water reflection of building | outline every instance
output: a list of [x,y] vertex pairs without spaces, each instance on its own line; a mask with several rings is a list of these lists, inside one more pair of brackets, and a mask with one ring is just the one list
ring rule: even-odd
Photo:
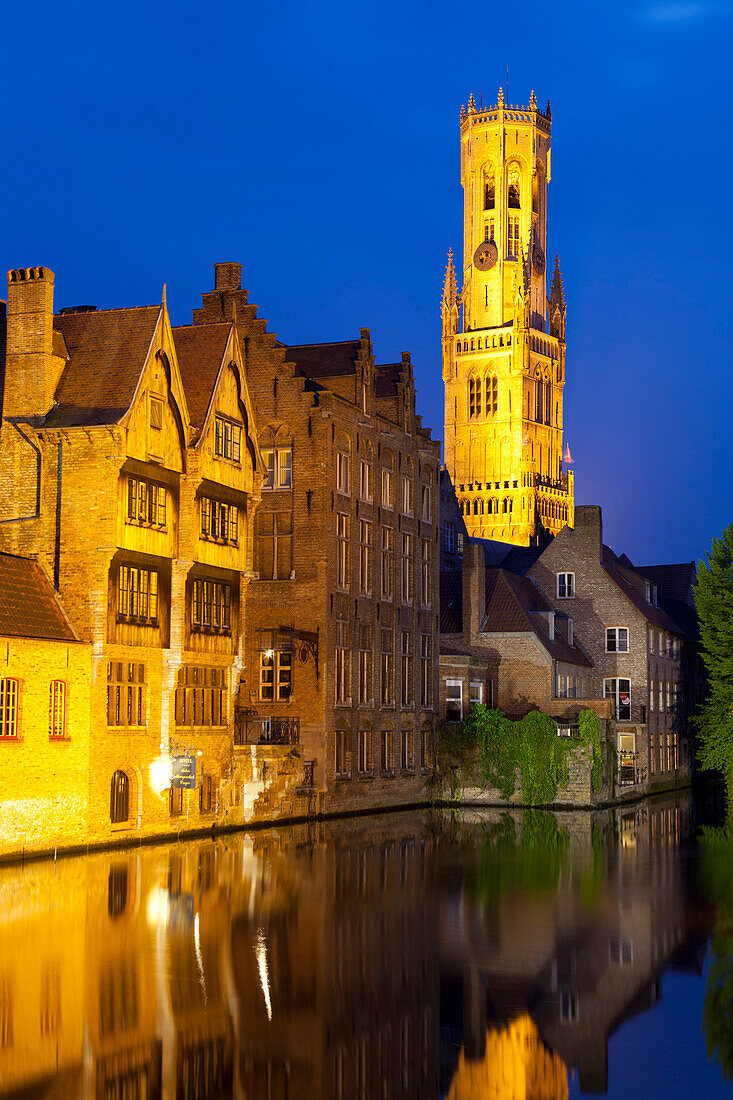
[[608,1081],[608,1038],[623,1022],[653,1006],[661,995],[663,973],[670,965],[696,963],[701,934],[679,857],[681,845],[692,836],[689,801],[652,802],[596,816],[593,825],[594,845],[574,846],[571,840],[558,864],[555,884],[507,881],[487,902],[475,883],[441,902],[443,1084],[447,1089],[467,1057],[477,1068],[486,1060],[487,1038],[529,1014],[545,1047],[578,1073],[581,1090],[605,1093]]
[[438,973],[436,953],[424,950],[434,939],[431,898],[432,840],[417,818],[402,817],[332,826],[313,826],[212,841],[3,869],[0,878],[0,1097],[33,1086],[35,1095],[135,1100],[247,1097],[428,1097],[437,1095]]

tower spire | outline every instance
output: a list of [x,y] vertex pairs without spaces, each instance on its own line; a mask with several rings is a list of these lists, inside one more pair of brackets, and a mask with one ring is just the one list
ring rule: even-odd
[[550,305],[550,314],[552,315],[555,307],[559,306],[564,316],[566,308],[562,278],[559,262],[559,255],[556,253],[555,263],[549,303]]

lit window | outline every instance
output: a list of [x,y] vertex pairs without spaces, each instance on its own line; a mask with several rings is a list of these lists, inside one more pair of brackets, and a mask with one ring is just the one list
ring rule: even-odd
[[161,527],[166,527],[166,491],[163,486],[141,479],[128,477],[128,495],[127,522],[131,523]]
[[408,516],[413,515],[413,482],[408,476],[402,476],[402,489],[403,513]]
[[362,460],[360,462],[360,498],[365,501],[371,502],[373,497],[372,490],[372,467],[370,462]]
[[283,488],[290,489],[292,485],[292,447],[275,449],[264,449],[262,453],[267,471],[266,478],[262,485],[263,491]]
[[349,586],[349,553],[348,555],[350,518],[347,514],[337,513],[337,587],[342,590],[348,590]]
[[606,652],[611,653],[625,653],[629,652],[629,632],[627,627],[608,627],[606,630]]
[[260,634],[260,700],[265,701],[286,701],[291,697],[292,679],[292,651],[275,631],[263,630]]
[[558,598],[574,598],[575,594],[575,573],[557,573],[557,594]]
[[335,677],[335,700],[337,705],[350,705],[351,701],[350,692],[350,661],[349,626],[348,622],[340,620],[336,623]]
[[18,737],[18,715],[19,681],[13,678],[0,679],[0,738],[10,739]]
[[107,710],[107,725],[111,727],[116,726],[142,726],[146,725],[145,665],[131,662],[108,662]]
[[130,566],[120,566],[118,576],[118,618],[145,624],[157,625],[158,617],[158,575],[157,571]]
[[191,625],[195,630],[231,632],[231,585],[209,580],[198,579],[193,582],[191,590]]
[[358,763],[358,772],[365,773],[369,771],[371,767],[371,734],[369,730],[361,729],[357,735]]
[[381,503],[384,508],[392,509],[394,506],[394,475],[392,469],[384,468],[382,471],[382,499]]
[[201,537],[214,539],[236,544],[238,540],[238,510],[236,505],[223,503],[206,497],[201,497]]
[[[614,717],[618,720],[630,720],[631,716],[630,679],[624,679],[609,678],[603,680],[603,692],[604,698],[612,698],[614,708]],[[660,710],[661,708],[661,681],[660,683]]]
[[66,683],[61,680],[55,680],[50,683],[49,696],[49,738],[54,739],[64,739],[66,735]]
[[184,665],[178,671],[174,705],[175,709],[174,718],[176,726],[204,726],[215,727],[226,726],[227,720],[225,682],[226,672],[220,668]]
[[241,425],[220,416],[215,416],[215,454],[235,463],[239,463],[241,454]]

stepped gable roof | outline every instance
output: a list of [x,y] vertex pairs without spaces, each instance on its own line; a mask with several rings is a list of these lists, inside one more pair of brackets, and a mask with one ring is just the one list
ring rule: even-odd
[[462,604],[462,570],[442,570],[440,574],[440,633],[461,633],[463,627]]
[[400,363],[382,364],[376,366],[376,373],[375,388],[377,398],[383,398],[395,396],[397,393],[397,386],[401,379],[401,372],[404,365],[401,361]]
[[48,579],[39,565],[31,559],[0,552],[0,636],[20,637],[75,642],[79,640],[68,621]]
[[537,613],[545,613],[555,610],[529,579],[502,569],[486,569],[486,614],[481,629],[481,633],[504,632],[533,632],[552,659],[592,668],[592,663],[576,644],[571,645],[556,632],[554,639],[550,639],[546,624]]
[[130,407],[153,337],[162,308],[161,304],[140,307],[67,313],[54,317],[54,328],[63,338],[69,357],[56,390],[56,404],[43,422],[46,427],[88,426],[118,423]]
[[651,623],[663,629],[682,634],[680,626],[672,619],[662,606],[656,607],[649,603],[641,589],[644,584],[645,579],[638,570],[625,564],[629,560],[625,555],[621,558],[617,557],[611,548],[603,544],[600,563],[606,572],[638,611]]
[[229,322],[180,326],[172,329],[179,368],[192,424],[200,430],[203,426],[232,326]]
[[286,361],[295,363],[299,374],[309,378],[318,378],[348,376],[356,373],[356,362],[360,348],[359,339],[332,343],[300,345],[288,345],[286,351]]

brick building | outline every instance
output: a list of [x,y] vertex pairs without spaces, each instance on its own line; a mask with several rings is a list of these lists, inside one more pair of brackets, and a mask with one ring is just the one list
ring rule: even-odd
[[415,412],[415,385],[409,354],[396,364],[377,365],[368,329],[355,339],[327,344],[283,346],[266,327],[241,285],[240,264],[216,264],[215,286],[194,313],[192,328],[222,320],[236,322],[267,472],[255,525],[253,579],[249,587],[243,643],[244,661],[239,691],[239,742],[270,742],[273,755],[284,751],[271,743],[298,736],[320,809],[328,812],[418,801],[424,796],[424,781],[431,768],[434,709],[437,698],[438,612],[438,478],[440,449]]
[[[242,665],[241,620],[252,551],[252,520],[264,472],[257,444],[236,329],[231,323],[201,326],[193,340],[173,336],[165,304],[127,309],[72,308],[53,315],[53,273],[43,267],[9,272],[3,416],[0,440],[1,548],[35,557],[52,579],[76,637],[92,645],[90,701],[87,725],[79,721],[67,756],[88,742],[89,772],[86,839],[104,841],[205,827],[243,812],[242,786],[256,778],[252,761],[232,761],[231,703]],[[171,788],[171,754],[192,756],[196,763],[196,790]],[[78,809],[71,797],[57,807],[67,839],[78,836]],[[14,736],[4,737],[0,751],[11,757],[27,734],[22,723]],[[37,758],[44,763],[58,747],[48,744]],[[60,774],[60,783],[73,788],[73,773]]]

